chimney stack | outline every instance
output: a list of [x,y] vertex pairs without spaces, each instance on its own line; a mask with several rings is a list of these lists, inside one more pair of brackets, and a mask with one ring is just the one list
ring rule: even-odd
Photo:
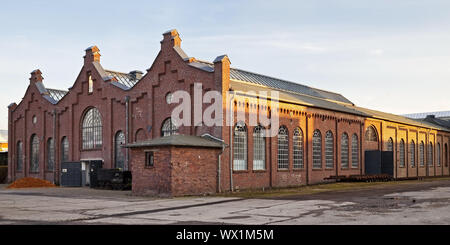
[[179,36],[179,34],[175,28],[164,33],[163,34],[163,41],[162,39],[161,44],[162,46],[166,45],[170,45],[172,48],[176,46],[180,47],[181,43],[181,39]]
[[30,79],[30,83],[33,83],[42,82],[43,80],[42,74],[40,70],[38,69],[35,70],[30,73],[31,75]]
[[97,46],[91,46],[85,50],[86,53],[84,57],[84,63],[85,65],[90,64],[93,62],[100,62],[100,56],[99,50]]

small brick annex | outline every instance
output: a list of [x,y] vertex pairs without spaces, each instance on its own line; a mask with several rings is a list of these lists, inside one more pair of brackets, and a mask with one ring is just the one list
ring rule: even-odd
[[[234,118],[236,123],[240,111],[245,113],[246,147],[245,168],[241,170],[231,170],[230,150],[233,143],[220,154],[220,176],[211,170],[211,177],[218,181],[218,189],[225,191],[234,188],[254,188],[295,186],[324,182],[326,177],[334,176],[364,174],[365,154],[366,150],[394,151],[394,177],[437,176],[450,176],[449,159],[450,129],[438,125],[359,107],[341,95],[233,68],[227,55],[218,56],[212,63],[187,56],[181,48],[181,37],[175,29],[164,33],[160,52],[145,74],[138,71],[123,73],[106,70],[101,66],[99,49],[95,46],[86,49],[82,68],[72,87],[67,91],[45,88],[41,70],[33,71],[25,94],[20,104],[12,103],[8,108],[8,141],[9,145],[8,166],[8,180],[12,181],[27,176],[41,178],[59,184],[60,165],[62,161],[79,161],[102,160],[104,168],[113,168],[120,156],[124,160],[123,169],[134,169],[133,162],[142,159],[142,150],[116,147],[119,133],[124,135],[123,143],[127,144],[162,137],[162,126],[177,104],[167,104],[167,95],[179,90],[186,91],[193,99],[200,83],[202,96],[209,91],[219,91],[222,95],[222,108],[224,115],[231,104],[235,110]],[[250,115],[270,114],[271,105],[275,106],[280,119],[279,124],[287,129],[287,166],[279,169],[278,158],[278,137],[264,137],[264,159],[262,168],[254,166],[254,127],[247,121]],[[203,124],[195,124],[191,126],[182,126],[177,129],[177,134],[194,136],[209,135],[230,144],[230,126],[207,126]],[[92,108],[98,109],[101,125],[98,142],[92,148],[86,149],[83,144],[83,120]],[[280,93],[279,104],[273,104],[270,97],[254,96],[250,91],[268,91],[275,90]],[[133,179],[133,184],[140,192],[151,180],[152,176]],[[302,132],[301,155],[294,151],[294,132]],[[192,149],[166,148],[164,154],[177,155],[184,151],[196,152]],[[314,134],[320,134],[320,157],[313,149]],[[187,165],[186,170],[179,173],[189,176],[191,168],[201,160],[192,159],[192,165]],[[179,188],[175,195],[192,194],[188,189]],[[201,108],[203,113],[213,103],[204,103]],[[300,155],[303,166],[293,165]],[[232,101],[228,101],[226,95],[231,90],[233,94]],[[201,156],[208,153],[200,151],[191,155]],[[317,156],[321,159],[318,165],[312,163]],[[196,113],[191,113],[191,120],[195,121]],[[343,140],[344,135],[348,135],[348,141]],[[326,136],[333,140],[325,142]],[[224,116],[223,125],[227,124]]]

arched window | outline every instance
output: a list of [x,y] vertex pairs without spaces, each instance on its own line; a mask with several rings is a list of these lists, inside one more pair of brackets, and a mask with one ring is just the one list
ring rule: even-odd
[[23,144],[20,140],[19,142],[17,142],[16,159],[16,170],[18,171],[22,171],[23,167]]
[[288,132],[286,127],[282,125],[279,129],[278,134],[278,169],[288,169],[289,167],[289,151],[288,136]]
[[312,143],[312,147],[313,155],[312,153],[313,161],[313,168],[319,169],[322,168],[322,140],[321,133],[317,128],[313,133]]
[[344,168],[348,168],[349,166],[349,141],[347,133],[343,133],[342,135],[341,142],[341,167]]
[[437,166],[441,166],[441,148],[440,143],[437,143]]
[[394,147],[393,140],[392,138],[389,138],[387,144],[387,151],[391,151],[392,152],[394,151]]
[[62,139],[61,144],[61,162],[65,162],[69,161],[69,142],[67,137],[65,135]]
[[446,143],[444,146],[445,161],[445,166],[448,167],[448,148]]
[[302,130],[298,127],[294,129],[293,136],[293,168],[296,169],[303,169],[304,167],[303,154],[303,134]]
[[85,113],[82,124],[82,149],[98,149],[102,147],[102,119],[100,113],[97,108],[91,108]]
[[405,146],[404,141],[405,140],[401,139],[399,147],[399,156],[400,160],[399,158],[399,163],[400,167],[405,167]]
[[352,167],[354,168],[358,168],[359,164],[359,156],[358,137],[355,133],[354,135],[353,133],[352,138],[351,146],[352,152],[351,151],[352,157]]
[[141,128],[137,130],[135,134],[135,142],[140,141],[142,141],[146,139],[146,137],[144,129]]
[[333,134],[331,131],[327,131],[326,133],[325,140],[325,167],[328,168],[333,168],[334,166],[334,139]]
[[55,150],[54,142],[53,138],[49,138],[47,142],[47,167],[46,165],[47,170],[52,171],[53,171],[55,163],[55,155],[54,148]]
[[428,146],[427,162],[428,166],[433,166],[434,162],[433,164],[433,145],[431,141]]
[[125,157],[125,149],[121,146],[125,144],[125,133],[124,135],[123,131],[118,131],[115,136],[114,146],[115,152],[115,160],[114,164],[115,168],[124,169]]
[[410,155],[410,165],[411,167],[415,167],[415,143],[413,139],[410,143],[410,147],[409,151]]
[[39,139],[34,133],[31,138],[30,145],[30,171],[33,172],[38,172],[39,170]]
[[264,128],[261,126],[257,126],[254,128],[253,135],[254,156],[253,159],[253,169],[256,170],[264,170],[265,168],[265,145]]
[[178,127],[176,126],[171,118],[167,118],[163,123],[161,129],[161,136],[169,136],[177,134],[178,130]]
[[370,126],[366,129],[365,135],[365,139],[366,141],[377,142],[378,140],[376,129],[372,125]]
[[422,140],[419,146],[419,162],[420,166],[424,166],[425,159],[424,152],[424,143]]
[[233,148],[233,153],[234,157],[233,162],[233,169],[236,170],[247,170],[247,130],[246,126],[244,122],[241,121],[236,124],[234,131]]

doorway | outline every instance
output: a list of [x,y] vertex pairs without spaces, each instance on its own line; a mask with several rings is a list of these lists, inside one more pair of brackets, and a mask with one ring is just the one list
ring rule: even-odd
[[88,186],[92,188],[97,187],[97,177],[98,169],[103,167],[103,160],[82,160],[81,163],[81,178],[82,186]]

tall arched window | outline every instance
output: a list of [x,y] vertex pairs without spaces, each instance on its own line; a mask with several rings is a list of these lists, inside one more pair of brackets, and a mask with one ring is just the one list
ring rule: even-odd
[[303,169],[304,167],[303,154],[303,134],[302,130],[298,127],[294,129],[293,136],[293,168],[296,169]]
[[387,151],[391,151],[392,152],[394,151],[394,147],[393,140],[392,138],[389,138],[387,144]]
[[167,118],[163,123],[161,129],[161,136],[169,136],[177,134],[178,130],[178,128],[175,124],[171,118]]
[[114,146],[115,152],[115,160],[114,164],[115,168],[124,169],[125,157],[125,149],[121,146],[125,144],[125,133],[124,135],[123,131],[118,131],[115,136]]
[[365,136],[365,140],[368,141],[377,142],[378,140],[376,129],[372,125],[370,126],[366,129]]
[[358,137],[355,133],[354,135],[353,133],[352,138],[351,146],[352,152],[351,151],[352,157],[352,166],[353,168],[357,168],[359,165],[359,156]]
[[433,166],[434,162],[433,164],[433,145],[431,141],[428,146],[427,162],[428,166]]
[[405,146],[404,141],[405,140],[401,139],[399,147],[399,156],[400,160],[399,158],[399,163],[400,167],[405,167]]
[[91,108],[85,113],[82,124],[82,149],[98,149],[102,147],[102,119],[99,110],[96,108]]
[[415,144],[414,140],[411,140],[410,145],[409,154],[410,152],[410,165],[411,167],[415,167]]
[[437,143],[437,166],[441,166],[441,147],[440,143]]
[[313,155],[312,153],[313,161],[313,168],[319,169],[322,168],[322,140],[321,133],[317,128],[313,133],[312,143],[312,147]]
[[236,124],[234,131],[233,142],[233,153],[234,157],[233,162],[233,169],[236,170],[247,170],[247,130],[246,126],[244,122],[241,121]]
[[278,169],[288,169],[289,167],[289,155],[288,136],[288,132],[286,127],[282,125],[279,129],[278,134]]
[[342,135],[341,142],[341,167],[344,168],[348,168],[349,166],[349,141],[347,133],[343,133]]
[[38,172],[39,170],[39,137],[38,139],[37,135],[33,134],[31,138],[30,145],[30,171],[33,172]]
[[424,152],[424,143],[422,140],[419,146],[419,162],[420,166],[424,166],[425,159]]
[[444,149],[445,159],[444,157],[445,161],[445,166],[448,167],[448,149],[447,144],[444,145]]
[[20,140],[18,143],[17,141],[16,158],[16,170],[18,171],[22,171],[23,167],[23,144]]
[[49,138],[47,142],[47,167],[46,165],[47,170],[52,171],[54,170],[55,156],[54,148],[55,150],[54,142],[53,138]]
[[254,151],[253,156],[253,169],[256,170],[264,170],[265,168],[265,145],[264,128],[261,126],[257,126],[254,128],[253,135],[253,141]]
[[61,162],[65,162],[69,161],[69,142],[67,137],[65,135],[62,139],[61,144]]
[[333,134],[331,131],[327,131],[326,133],[325,140],[325,164],[326,168],[333,168],[334,166],[334,139]]

